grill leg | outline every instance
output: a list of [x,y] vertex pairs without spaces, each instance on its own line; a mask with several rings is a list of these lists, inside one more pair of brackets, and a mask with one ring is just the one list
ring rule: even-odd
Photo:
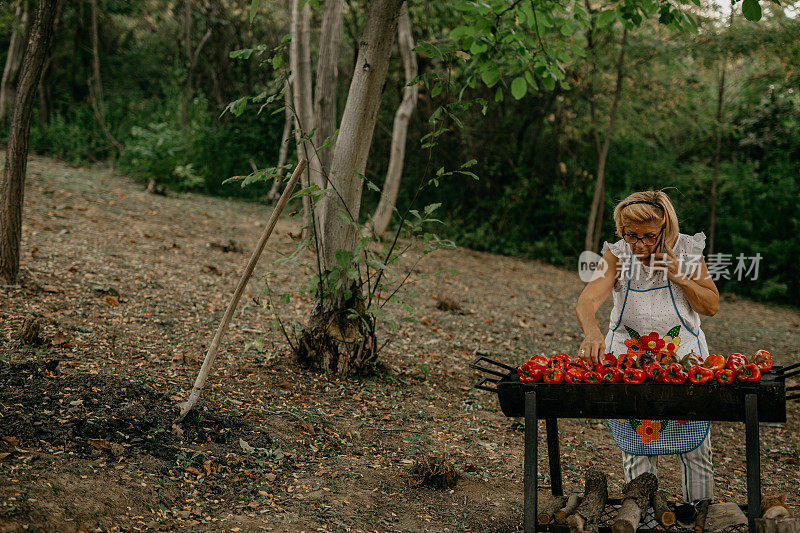
[[558,418],[546,418],[547,440],[549,467],[551,480],[552,494],[556,496],[563,496],[562,476],[560,459],[560,455],[558,431]]
[[747,475],[748,509],[748,520],[750,533],[755,533],[755,518],[760,516],[761,506],[760,452],[759,430],[756,394],[746,394],[745,399],[746,453]]
[[538,421],[536,405],[536,391],[530,391],[525,394],[525,424],[524,467],[524,533],[536,533],[538,456]]

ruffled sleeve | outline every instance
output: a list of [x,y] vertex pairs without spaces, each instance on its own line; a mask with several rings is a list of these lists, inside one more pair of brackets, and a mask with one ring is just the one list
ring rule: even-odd
[[702,231],[691,236],[686,234],[685,238],[685,243],[681,257],[681,258],[685,265],[682,270],[688,275],[691,276],[699,265],[702,257],[706,242],[706,236]]
[[624,242],[623,240],[619,240],[618,242],[612,243],[605,241],[601,250],[600,255],[605,255],[606,251],[610,250],[612,254],[618,258],[622,257],[625,253]]

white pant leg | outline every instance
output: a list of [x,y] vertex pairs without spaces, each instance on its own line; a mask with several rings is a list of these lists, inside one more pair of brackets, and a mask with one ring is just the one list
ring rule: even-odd
[[623,452],[623,466],[625,478],[625,482],[627,483],[643,473],[649,472],[658,475],[658,456],[646,456],[634,455]]
[[683,497],[685,501],[690,502],[703,499],[714,499],[714,482],[712,456],[712,450],[710,442],[710,432],[698,448],[687,453],[678,455],[681,468]]

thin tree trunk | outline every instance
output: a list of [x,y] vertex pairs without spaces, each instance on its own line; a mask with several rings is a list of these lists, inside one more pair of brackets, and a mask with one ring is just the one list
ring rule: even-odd
[[184,0],[184,58],[187,71],[187,76],[181,116],[181,130],[185,131],[188,120],[188,112],[192,91],[192,69],[190,65],[192,53],[191,54],[192,44],[192,0]]
[[[721,150],[722,128],[724,96],[726,77],[727,57],[723,56],[718,88],[717,110],[716,117],[716,132],[714,162],[711,191],[709,200],[710,204],[709,213],[709,239],[708,254],[709,256],[714,252],[715,238],[716,208],[719,167]],[[733,8],[731,11],[729,25],[732,29],[733,23]]]
[[17,79],[28,39],[28,32],[30,24],[30,0],[21,0],[16,10],[15,17],[15,23],[16,27],[11,36],[5,65],[0,86],[0,123],[4,123],[10,111],[15,99]]
[[[359,52],[335,147],[330,177],[331,184],[340,194],[327,194],[321,203],[321,258],[323,272],[330,272],[337,268],[337,256],[354,254],[358,233],[351,221],[358,220],[363,184],[362,176],[365,169],[387,72],[400,8],[403,0],[373,0],[370,4],[363,36],[360,41]],[[357,286],[353,284],[344,284],[331,294],[325,294],[321,304],[315,308],[302,339],[298,356],[301,361],[308,361],[325,372],[348,374],[363,372],[371,368],[377,355],[374,333],[366,329],[359,317],[352,317],[363,309],[363,298]]]
[[403,91],[403,98],[395,114],[392,135],[389,164],[380,200],[375,212],[368,226],[368,230],[373,234],[380,237],[385,233],[394,211],[402,175],[404,162],[404,156],[407,140],[408,125],[412,114],[417,104],[419,88],[417,84],[412,82],[417,76],[418,70],[417,57],[413,50],[415,46],[413,38],[407,4],[405,2],[401,8],[398,26],[398,45],[404,68],[405,84]]
[[597,174],[593,199],[586,231],[585,250],[597,250],[595,243],[600,239],[595,234],[601,209],[600,207],[603,200],[604,190],[604,180],[605,168],[618,107],[621,96],[624,77],[624,60],[627,38],[627,27],[623,31],[619,55],[616,67],[616,84],[602,148],[598,155]]
[[[283,176],[283,167],[286,163],[288,155],[288,144],[292,129],[293,118],[291,108],[291,93],[288,81],[287,80],[284,93],[284,103],[285,119],[278,159],[277,167],[279,167],[277,171],[278,178]],[[275,179],[267,196],[268,201],[272,201],[276,199],[280,183],[280,179]]]
[[[334,149],[332,144],[323,149],[334,137],[337,125],[337,97],[338,65],[343,27],[343,0],[326,0],[319,46],[319,53],[316,72],[316,82],[314,96],[314,123],[315,127],[313,141],[319,156],[318,161],[311,164],[311,173],[319,173],[323,189],[327,185],[326,176],[329,170],[333,157]],[[315,164],[319,164],[321,168],[313,168]]]
[[57,8],[58,0],[40,0],[25,54],[10,124],[5,164],[0,189],[0,279],[9,284],[16,283],[19,271],[19,255],[21,236],[22,212],[32,110],[42,69],[53,36],[53,25]]
[[49,124],[50,118],[51,95],[50,78],[54,53],[55,44],[58,38],[57,34],[63,6],[63,3],[59,2],[54,23],[53,45],[51,45],[47,58],[44,64],[38,87],[39,113],[40,126],[43,130]]
[[[299,7],[299,0],[292,0],[291,8],[292,12],[290,55],[290,64],[291,74],[289,80],[292,90],[292,96],[295,124],[295,135],[298,160],[305,159],[309,161],[309,165],[301,180],[302,188],[307,188],[312,182],[311,168],[320,168],[314,156],[314,151],[307,139],[307,135],[311,133],[314,127],[310,57],[310,7],[307,1],[301,11]],[[311,234],[311,227],[313,215],[311,201],[308,195],[303,195],[302,199],[303,209],[303,238],[308,238]]]
[[96,117],[106,138],[116,147],[121,151],[124,147],[113,135],[107,127],[103,97],[103,88],[100,70],[98,28],[97,19],[97,0],[91,0],[92,45],[93,59],[93,75],[88,81],[91,102]]
[[181,125],[182,130],[185,131],[188,121],[189,111],[193,90],[193,85],[192,83],[194,71],[201,52],[204,46],[211,36],[212,34],[212,30],[210,27],[205,33],[198,44],[191,57],[187,73],[187,82],[186,82],[184,98],[182,106]]

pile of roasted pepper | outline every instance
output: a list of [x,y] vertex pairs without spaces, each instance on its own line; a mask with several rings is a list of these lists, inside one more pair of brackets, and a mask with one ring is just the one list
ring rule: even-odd
[[593,368],[580,357],[572,358],[566,354],[555,355],[550,358],[540,355],[535,355],[517,368],[520,382],[571,383],[616,383],[641,384],[647,380],[675,384],[689,382],[699,384],[715,380],[723,385],[738,381],[745,382],[760,381],[762,373],[770,370],[773,365],[772,355],[767,350],[758,350],[750,359],[739,353],[734,353],[726,358],[721,355],[711,354],[704,359],[691,352],[679,360],[675,355],[671,354],[657,358],[646,353],[638,357],[632,357],[626,354],[618,358],[612,353],[605,354],[600,363]]

